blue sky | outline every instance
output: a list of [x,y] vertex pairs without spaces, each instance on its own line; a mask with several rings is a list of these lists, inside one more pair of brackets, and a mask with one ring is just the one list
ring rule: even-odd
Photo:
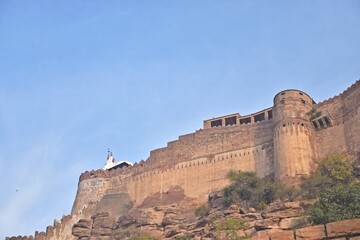
[[274,95],[283,89],[296,88],[307,92],[318,102],[340,93],[360,78],[360,1],[335,0],[291,1],[188,0],[180,1],[95,1],[0,0],[0,230],[0,238],[11,235],[30,235],[36,230],[42,231],[63,215],[70,213],[76,192],[79,175],[84,171],[103,167],[109,147],[117,159],[135,162],[148,157],[150,150],[165,146],[168,141],[201,128],[204,119],[237,112],[243,115],[258,111],[271,106]]

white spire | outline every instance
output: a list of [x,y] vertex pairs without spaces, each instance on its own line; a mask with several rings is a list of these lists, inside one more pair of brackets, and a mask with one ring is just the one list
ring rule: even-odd
[[111,168],[115,166],[116,165],[115,162],[115,158],[114,158],[112,153],[108,147],[108,151],[107,160],[103,169],[104,170],[110,169]]

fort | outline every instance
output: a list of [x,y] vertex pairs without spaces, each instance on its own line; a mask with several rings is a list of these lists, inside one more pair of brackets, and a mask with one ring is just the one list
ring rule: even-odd
[[184,199],[195,204],[200,204],[207,200],[210,193],[221,190],[228,184],[227,174],[230,170],[253,171],[260,177],[271,178],[288,185],[298,186],[302,177],[309,175],[316,166],[318,161],[333,154],[360,155],[360,79],[344,92],[330,99],[317,103],[305,92],[293,89],[284,90],[276,94],[273,100],[273,106],[252,114],[242,116],[236,113],[203,121],[203,128],[195,132],[180,136],[177,140],[168,142],[166,147],[151,151],[150,155],[146,161],[141,161],[131,166],[125,165],[121,167],[92,171],[81,174],[78,185],[78,189],[70,217],[65,219],[63,224],[59,223],[63,232],[62,236],[69,231],[66,226],[73,224],[80,219],[89,219],[95,214],[101,212],[110,212],[113,217],[117,218],[128,211],[129,206],[146,207],[172,203]]
[[176,191],[195,202],[202,202],[206,200],[209,193],[220,190],[229,183],[226,176],[230,170],[253,171],[259,176],[264,177],[274,178],[278,181],[292,185],[298,185],[301,177],[309,174],[319,160],[336,153],[355,155],[360,153],[360,81],[358,81],[339,95],[319,103],[315,103],[313,99],[305,92],[293,89],[285,90],[275,95],[273,102],[273,106],[253,114],[242,116],[238,113],[206,120],[202,129],[192,133],[180,136],[178,140],[169,142],[166,147],[151,151],[149,158],[132,166],[114,169],[86,172],[81,175],[76,198],[72,210],[72,214],[79,214],[87,217],[99,211],[109,211],[118,216],[122,214],[122,208],[117,206],[132,203],[136,206],[150,203],[151,197],[155,195],[159,196],[159,201],[172,191]]

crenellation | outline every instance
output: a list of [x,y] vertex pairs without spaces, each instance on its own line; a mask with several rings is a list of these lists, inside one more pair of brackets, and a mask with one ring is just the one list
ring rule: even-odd
[[344,91],[340,94],[339,95],[344,98],[346,98],[354,92],[357,92],[358,90],[359,87],[360,89],[360,79],[359,79]]

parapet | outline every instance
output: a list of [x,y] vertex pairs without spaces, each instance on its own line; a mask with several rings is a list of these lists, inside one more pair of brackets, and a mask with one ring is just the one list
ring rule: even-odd
[[310,97],[307,93],[297,89],[287,89],[280,92],[275,95],[273,101],[273,102],[275,106],[278,102],[279,103],[286,98],[294,98],[310,102],[311,104],[315,104],[314,100]]
[[341,99],[346,98],[352,94],[354,92],[360,88],[360,79],[353,84],[341,93],[332,97],[322,101],[316,104],[319,106],[321,106],[331,104],[338,99],[341,98]]
[[272,112],[272,107],[269,107],[269,108],[262,110],[258,112],[242,116],[238,113],[231,114],[206,120],[204,120],[204,129],[210,129],[208,128],[227,126],[240,125],[254,123],[266,120],[271,120],[273,115]]

